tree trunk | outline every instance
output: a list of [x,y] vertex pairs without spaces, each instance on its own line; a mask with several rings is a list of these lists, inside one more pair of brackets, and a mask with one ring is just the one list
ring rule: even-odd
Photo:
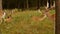
[[29,0],[26,0],[27,6],[27,10],[29,8],[28,1]]
[[[0,0],[0,13],[2,10],[2,0]],[[1,28],[0,30],[0,34],[2,34]]]
[[2,0],[0,0],[0,10],[2,10]]
[[38,4],[37,2],[37,9],[41,8],[40,7],[40,0],[37,0]]
[[60,34],[60,0],[56,0],[56,14],[57,12],[56,17],[57,15],[56,19],[57,17],[56,22],[56,33],[59,34]]
[[26,1],[24,0],[24,9],[22,10],[25,10],[26,6]]

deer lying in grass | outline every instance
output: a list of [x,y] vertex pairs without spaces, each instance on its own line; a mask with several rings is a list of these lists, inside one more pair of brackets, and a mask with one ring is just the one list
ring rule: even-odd
[[6,18],[5,19],[6,15],[6,12],[3,12],[1,9],[0,11],[0,24],[4,22],[3,21],[9,22],[11,20],[11,16],[9,16]]
[[37,16],[33,16],[32,20],[33,18],[33,21],[38,22],[39,21],[43,21],[47,16],[43,13],[40,11],[40,9],[37,11],[41,14],[43,14],[39,17]]
[[[48,10],[45,6],[45,9],[43,13],[47,15],[46,16],[52,21],[55,22],[55,17],[56,15],[55,14],[51,15],[49,12],[49,8]],[[50,9],[51,9],[51,8],[50,7]]]
[[42,13],[39,8],[38,12],[42,14],[40,17],[38,17],[34,16],[33,19],[35,21],[42,21],[47,17],[54,22],[55,22],[55,14],[51,15],[49,12],[49,9],[45,8],[45,9]]

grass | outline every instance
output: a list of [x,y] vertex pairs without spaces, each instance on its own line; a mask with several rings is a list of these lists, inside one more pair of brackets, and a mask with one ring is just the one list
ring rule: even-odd
[[[0,34],[54,34],[55,33],[54,30],[54,23],[48,19],[48,17],[44,20],[40,22],[41,21],[35,22],[31,19],[33,15],[34,16],[38,16],[38,18],[41,14],[39,12],[35,11],[26,11],[24,12],[17,12],[13,14],[12,15],[12,21],[8,23],[7,22],[3,22],[0,26]],[[52,11],[49,13],[54,14],[55,13],[54,10],[50,10]]]

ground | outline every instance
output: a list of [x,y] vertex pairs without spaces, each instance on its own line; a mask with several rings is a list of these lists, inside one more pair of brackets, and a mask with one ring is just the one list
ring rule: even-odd
[[[39,20],[35,21],[31,18],[34,16],[41,17],[39,16],[43,15],[38,12],[33,10],[29,11],[22,11],[24,12],[18,11],[14,11],[16,12],[12,14],[12,20],[9,21],[11,22],[3,22],[0,26],[0,33],[5,34],[55,34],[54,29],[54,24],[56,23],[54,23],[47,18],[49,17],[47,17],[42,21],[37,21]],[[53,14],[56,12],[53,10],[52,9],[50,13]],[[38,17],[37,19],[39,19]]]

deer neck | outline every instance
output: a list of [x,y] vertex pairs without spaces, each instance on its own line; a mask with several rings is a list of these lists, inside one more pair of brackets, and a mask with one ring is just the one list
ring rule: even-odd
[[51,15],[48,11],[46,14],[49,18]]

